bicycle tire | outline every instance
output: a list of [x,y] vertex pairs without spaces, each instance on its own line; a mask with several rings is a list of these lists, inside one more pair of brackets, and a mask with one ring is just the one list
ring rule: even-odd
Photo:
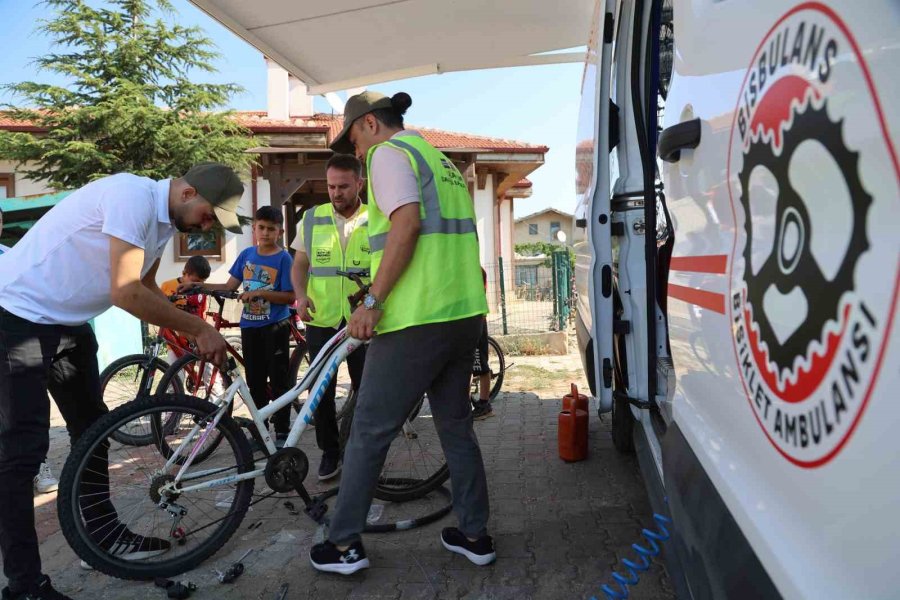
[[[108,365],[100,374],[101,396],[106,404],[112,409],[116,408],[123,403],[135,400],[142,391],[144,373],[148,367],[148,359],[160,382],[155,391],[162,390],[166,393],[181,394],[183,390],[178,380],[166,384],[171,386],[170,390],[161,386],[162,376],[170,365],[156,356],[150,360],[146,354],[133,354],[121,357]],[[119,399],[118,403],[111,405],[107,398],[107,391],[115,379],[132,367],[136,367],[135,377],[137,387],[133,390],[122,390],[124,397]],[[152,434],[138,435],[124,431],[116,431],[110,436],[117,442],[134,446],[141,446],[151,444],[153,440]]]
[[[416,447],[422,450],[422,445],[417,443],[408,443],[405,452],[403,448],[396,452],[398,440],[402,444],[409,441],[407,432],[401,430],[388,451],[388,455],[374,491],[374,496],[381,500],[392,502],[405,502],[421,498],[438,488],[449,479],[449,470],[435,431],[430,442],[437,445],[440,455],[440,461],[423,459],[420,465],[411,465],[407,474],[407,468],[394,465],[394,461],[401,459],[403,454],[412,455]],[[414,407],[406,421],[407,425],[423,423],[418,428],[422,430],[434,427],[434,420],[430,416],[430,410],[427,406],[427,396],[423,396]],[[358,395],[353,391],[347,401],[348,412],[340,424],[340,433],[341,447],[343,450],[349,438]]]
[[[144,397],[120,407],[98,419],[75,443],[62,472],[58,500],[58,513],[61,530],[74,552],[99,572],[122,579],[141,580],[175,576],[196,567],[226,544],[240,525],[250,505],[254,483],[251,479],[232,484],[235,493],[226,508],[227,514],[207,525],[183,532],[184,545],[178,544],[171,535],[172,547],[162,556],[174,558],[153,563],[145,561],[131,562],[111,556],[91,538],[81,512],[80,489],[84,473],[89,472],[88,463],[95,449],[107,443],[111,433],[129,420],[157,412],[176,412],[207,420],[217,409],[213,404],[191,396],[166,394],[161,396]],[[227,440],[233,454],[234,466],[224,470],[236,469],[239,474],[253,470],[253,461],[249,443],[238,425],[229,416],[223,416],[215,427],[222,432],[219,437]],[[162,510],[150,497],[150,484],[143,476],[127,479],[135,459],[128,459],[117,468],[109,468],[107,473],[124,476],[125,484],[109,483],[110,497],[108,501],[113,504],[112,495],[126,495],[130,487],[138,491],[136,498],[148,507],[148,511]],[[146,530],[147,517],[133,509],[126,513],[117,509],[115,521],[132,530],[137,527]],[[217,523],[216,528],[210,536],[195,547],[188,545],[195,536]],[[184,506],[189,496],[199,498],[200,491],[179,495],[178,501]],[[160,522],[163,531],[170,527],[171,517],[163,512],[164,517]],[[107,452],[122,449],[129,453],[128,447],[107,445]],[[146,458],[164,460],[151,452]],[[120,520],[123,513],[131,516],[127,522]],[[141,484],[129,485],[133,479]],[[198,504],[199,509],[207,504]],[[211,489],[220,490],[225,486]]]
[[491,356],[492,352],[495,354],[498,367],[496,373],[493,372],[494,369],[492,365],[492,383],[489,397],[491,401],[496,399],[502,387],[506,367],[505,364],[505,356],[499,343],[493,338],[488,336],[488,361],[490,365],[492,362]]
[[[202,360],[194,354],[187,354],[175,361],[166,371],[159,384],[163,389],[167,389],[173,379],[180,381],[184,389],[189,395],[198,397],[205,401],[209,401],[214,395],[217,375],[222,379],[221,388],[223,392],[231,385],[232,381],[230,377],[226,372],[215,369],[211,370],[210,382],[198,383],[189,367],[193,363]],[[156,442],[157,448],[167,459],[173,451],[165,444],[165,437],[158,435],[160,431],[168,431],[172,424],[167,420],[164,430],[161,417],[151,420],[151,431],[154,441],[161,440]],[[195,459],[198,463],[203,461],[216,450],[216,445],[222,440],[220,439],[199,453]],[[230,417],[234,407],[233,401],[227,408],[226,415]],[[171,420],[179,417],[170,417]]]

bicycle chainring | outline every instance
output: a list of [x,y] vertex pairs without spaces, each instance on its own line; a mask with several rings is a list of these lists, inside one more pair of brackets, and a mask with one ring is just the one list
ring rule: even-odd
[[301,449],[289,447],[278,450],[268,458],[265,469],[265,480],[267,484],[273,491],[281,493],[295,490],[297,485],[302,484],[309,472],[309,462],[307,457]]

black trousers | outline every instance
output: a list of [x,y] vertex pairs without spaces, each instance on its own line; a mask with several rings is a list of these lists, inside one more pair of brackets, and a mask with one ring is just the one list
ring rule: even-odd
[[[291,387],[289,363],[289,348],[290,332],[289,323],[287,319],[277,323],[260,327],[241,328],[242,349],[247,383],[257,408],[265,407],[271,400],[279,397]],[[275,413],[272,419],[276,433],[288,433],[290,429],[290,404]],[[271,396],[268,394],[271,387]]]
[[[0,543],[8,585],[12,593],[25,590],[37,581],[42,573],[34,518],[32,482],[47,454],[49,445],[50,408],[47,392],[51,393],[65,421],[72,443],[97,419],[108,411],[101,397],[97,357],[97,341],[90,325],[69,326],[36,324],[9,313],[0,307]],[[102,525],[116,521],[115,511],[108,502],[97,502],[98,485],[108,487],[105,446],[89,465],[93,497],[90,503],[93,516],[85,514],[87,520]]]
[[[331,382],[315,412],[316,435],[318,447],[326,454],[336,456],[340,454],[340,444],[335,402],[336,388],[336,379]],[[326,344],[346,323],[342,321],[337,327],[332,328],[307,325],[306,336],[311,363]],[[352,389],[358,390],[362,377],[367,345],[362,345],[347,357],[347,364],[350,374]]]

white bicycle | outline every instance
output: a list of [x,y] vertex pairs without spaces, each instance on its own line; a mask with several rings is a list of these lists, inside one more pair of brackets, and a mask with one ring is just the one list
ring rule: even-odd
[[[139,398],[112,411],[93,424],[73,447],[62,473],[57,510],[62,531],[76,554],[97,570],[115,577],[139,580],[173,576],[192,569],[219,550],[239,527],[251,504],[255,478],[263,477],[272,492],[260,498],[264,499],[276,493],[296,492],[305,504],[305,513],[318,523],[323,521],[327,507],[322,499],[310,496],[303,483],[310,467],[306,454],[297,446],[324,393],[342,363],[362,342],[347,335],[344,328],[331,339],[296,386],[261,409],[257,409],[233,358],[225,369],[232,381],[221,396],[206,400],[181,394],[165,394]],[[410,413],[390,451],[375,492],[377,498],[395,502],[421,497],[444,484],[449,475],[426,395]],[[308,390],[310,394],[291,429],[284,447],[277,450],[265,422],[280,408],[288,406]],[[117,443],[113,434],[123,428],[144,428],[153,441],[142,447]],[[253,454],[245,429],[266,449],[257,456]],[[358,299],[366,292],[358,273],[339,273],[356,281],[361,289],[351,300]],[[232,414],[238,412],[238,399],[248,414],[243,428]]]

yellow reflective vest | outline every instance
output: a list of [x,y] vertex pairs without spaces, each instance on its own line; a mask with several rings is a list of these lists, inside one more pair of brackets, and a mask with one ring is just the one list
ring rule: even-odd
[[369,239],[372,252],[371,261],[373,279],[377,272],[391,225],[389,218],[378,208],[373,185],[379,174],[371,169],[371,162],[375,149],[383,145],[398,149],[407,156],[419,183],[421,229],[412,259],[386,299],[381,299],[384,303],[384,313],[376,328],[377,333],[386,333],[418,325],[450,321],[488,313],[481,273],[474,207],[465,179],[449,159],[420,136],[408,135],[394,137],[369,149],[367,157],[369,204]]
[[[329,202],[306,212],[303,219],[303,243],[310,265],[307,292],[315,307],[315,311],[309,311],[312,318],[310,325],[322,327],[337,327],[342,320],[349,320],[351,312],[347,297],[358,290],[357,285],[345,277],[339,276],[336,271],[361,272],[370,270],[370,247],[367,226],[367,206],[361,204],[358,224],[346,241],[346,252],[342,249],[335,222],[333,205]],[[367,284],[370,278],[363,278]]]

